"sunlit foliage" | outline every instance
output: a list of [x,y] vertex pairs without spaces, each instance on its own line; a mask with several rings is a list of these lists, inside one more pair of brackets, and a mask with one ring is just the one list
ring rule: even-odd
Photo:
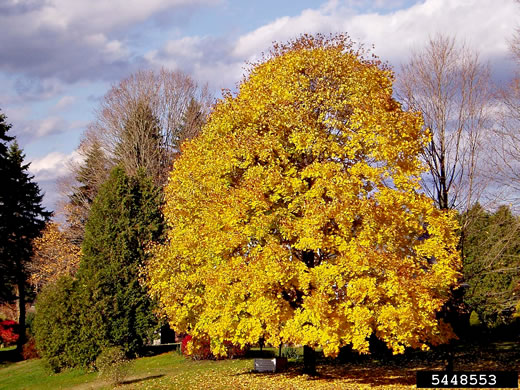
[[326,356],[336,355],[342,346],[351,344],[356,351],[368,352],[368,337],[374,333],[398,354],[408,347],[425,348],[448,340],[452,331],[435,317],[458,278],[459,259],[453,214],[436,209],[429,198],[419,192],[418,178],[423,170],[418,156],[430,139],[418,112],[404,112],[392,96],[393,73],[376,59],[369,59],[344,36],[304,36],[287,44],[275,46],[245,77],[236,96],[229,93],[217,104],[200,136],[185,145],[181,156],[175,163],[165,191],[166,201],[164,212],[169,229],[167,243],[153,248],[153,259],[147,264],[148,284],[177,332],[189,332],[195,340],[209,338],[213,353],[225,354],[224,341],[244,345],[264,338],[268,344],[290,343],[322,348]]
[[38,292],[46,283],[53,282],[60,276],[64,274],[73,275],[76,271],[79,264],[81,253],[81,248],[72,242],[64,231],[60,229],[59,225],[54,222],[48,222],[41,236],[34,240],[34,254],[33,259],[30,265],[30,272],[29,281],[35,288]]

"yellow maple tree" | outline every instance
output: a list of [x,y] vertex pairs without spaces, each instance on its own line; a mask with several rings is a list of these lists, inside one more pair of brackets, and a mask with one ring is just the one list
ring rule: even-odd
[[335,356],[341,346],[350,345],[357,351],[368,352],[370,334],[374,334],[398,354],[407,347],[424,348],[446,341],[453,334],[436,316],[458,279],[460,263],[456,247],[456,222],[452,213],[436,209],[430,199],[420,192],[418,182],[424,168],[418,157],[430,138],[419,113],[403,111],[392,95],[393,73],[375,58],[368,59],[346,36],[303,36],[286,44],[275,45],[260,63],[253,66],[235,94],[228,93],[218,102],[200,136],[185,145],[172,170],[165,191],[164,213],[169,228],[166,243],[154,246],[146,271],[149,289],[158,300],[175,331],[191,333],[193,340],[210,339],[213,353],[225,354],[225,342],[244,345],[258,342],[260,338],[273,345],[284,343],[321,347],[326,356]]

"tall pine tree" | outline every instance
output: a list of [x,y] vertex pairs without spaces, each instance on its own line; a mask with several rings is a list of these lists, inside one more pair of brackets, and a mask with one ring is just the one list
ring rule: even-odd
[[105,347],[120,346],[130,358],[135,355],[157,327],[153,303],[140,282],[140,269],[146,258],[146,249],[149,241],[161,239],[163,228],[163,221],[160,209],[162,196],[160,189],[142,169],[138,171],[136,176],[128,176],[120,166],[113,169],[92,203],[85,229],[80,266],[75,279],[66,276],[45,288],[39,296],[36,307],[35,330],[39,353],[55,371],[72,366],[89,367]]
[[[20,352],[25,340],[25,316],[26,288],[28,275],[27,265],[33,255],[32,242],[39,234],[52,214],[45,210],[42,204],[42,195],[38,186],[34,181],[28,170],[30,164],[24,162],[25,156],[16,141],[7,148],[5,143],[0,146],[1,163],[0,210],[0,259],[2,274],[1,298],[5,301],[17,300],[19,309],[20,336],[16,347]],[[0,136],[4,143],[13,139],[5,135],[11,126],[5,124],[5,116],[0,116]]]
[[8,188],[2,184],[7,182],[8,165],[7,152],[8,146],[6,144],[14,138],[8,136],[7,133],[12,126],[5,122],[5,115],[0,114],[0,183],[2,183],[0,187],[0,302],[7,302],[13,299],[13,293],[10,268],[6,255],[5,250],[7,246],[7,227],[4,221],[6,217],[7,209],[4,204],[4,199],[7,194]]
[[7,133],[11,127],[11,125],[5,122],[5,115],[0,114],[0,183],[3,183],[0,187],[0,302],[6,302],[11,301],[14,297],[13,295],[11,271],[12,268],[5,252],[7,245],[8,232],[6,223],[7,214],[8,210],[5,204],[5,199],[8,192],[8,187],[3,184],[8,182],[8,142],[14,138],[8,136]]

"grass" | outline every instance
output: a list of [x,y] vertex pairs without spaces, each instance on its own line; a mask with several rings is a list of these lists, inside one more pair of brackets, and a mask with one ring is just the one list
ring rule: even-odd
[[43,362],[39,359],[32,359],[26,361],[4,364],[0,367],[0,389],[47,389],[52,390],[59,389],[63,389],[90,382],[96,378],[96,373],[87,373],[82,370],[72,370],[58,374],[51,375],[44,366]]
[[[128,375],[118,389],[231,389],[235,390],[244,389],[376,389],[381,390],[415,389],[415,371],[422,369],[443,369],[444,363],[442,356],[437,352],[424,353],[414,352],[405,356],[367,357],[350,357],[346,364],[331,360],[321,359],[318,366],[319,377],[313,378],[301,373],[301,360],[297,357],[290,359],[289,369],[284,372],[272,374],[252,373],[253,358],[215,361],[192,361],[174,352],[170,352],[155,356],[139,358],[131,362]],[[80,370],[72,370],[58,374],[48,374],[41,360],[35,359],[23,362],[0,364],[0,389],[14,390],[19,389],[112,389],[110,385],[98,377],[96,373],[90,373]],[[484,370],[488,369],[517,370],[520,365],[520,341],[498,343],[489,343],[485,345],[459,345],[456,351],[455,370]],[[264,348],[264,355],[277,355],[278,348]],[[252,355],[258,355],[259,350],[252,350]]]

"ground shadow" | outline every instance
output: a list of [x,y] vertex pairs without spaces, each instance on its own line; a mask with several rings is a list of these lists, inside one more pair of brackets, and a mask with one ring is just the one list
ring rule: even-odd
[[13,349],[11,350],[4,350],[0,351],[0,364],[5,363],[11,363],[21,361],[22,359],[21,355],[15,350],[17,349]]
[[[374,385],[410,385],[415,384],[415,371],[401,368],[390,369],[387,367],[375,367],[342,364],[326,363],[317,365],[317,376],[308,376],[308,380],[312,382],[332,382],[338,380],[345,380],[357,383],[364,383]],[[259,373],[254,371],[237,373],[233,376],[250,375],[260,377],[267,376],[271,378],[279,376],[294,378],[303,375],[303,364],[299,363],[289,363],[287,369],[281,372],[273,373]]]
[[[317,369],[318,375],[313,377],[308,377],[309,381],[318,383],[323,382],[332,382],[338,380],[345,380],[352,383],[367,384],[373,386],[385,386],[398,385],[407,386],[416,384],[416,372],[422,370],[445,370],[447,365],[447,351],[453,354],[453,369],[457,371],[512,370],[517,370],[520,365],[520,339],[516,338],[512,340],[478,340],[474,342],[465,341],[454,343],[449,349],[445,347],[426,352],[422,351],[409,351],[405,354],[396,356],[385,354],[363,356],[350,354],[344,360],[334,359],[327,359],[322,356],[318,359]],[[277,373],[260,373],[252,371],[234,374],[237,375],[249,375],[261,377],[294,377],[301,376],[303,372],[303,361],[291,361],[285,371]]]
[[143,357],[149,357],[154,356],[168,352],[178,351],[180,349],[180,345],[177,343],[170,343],[170,344],[148,345],[143,346],[139,352],[139,355]]
[[145,377],[127,380],[122,381],[120,384],[132,384],[142,382],[149,380],[160,378],[165,376],[164,374],[161,374],[157,375],[153,375]]

